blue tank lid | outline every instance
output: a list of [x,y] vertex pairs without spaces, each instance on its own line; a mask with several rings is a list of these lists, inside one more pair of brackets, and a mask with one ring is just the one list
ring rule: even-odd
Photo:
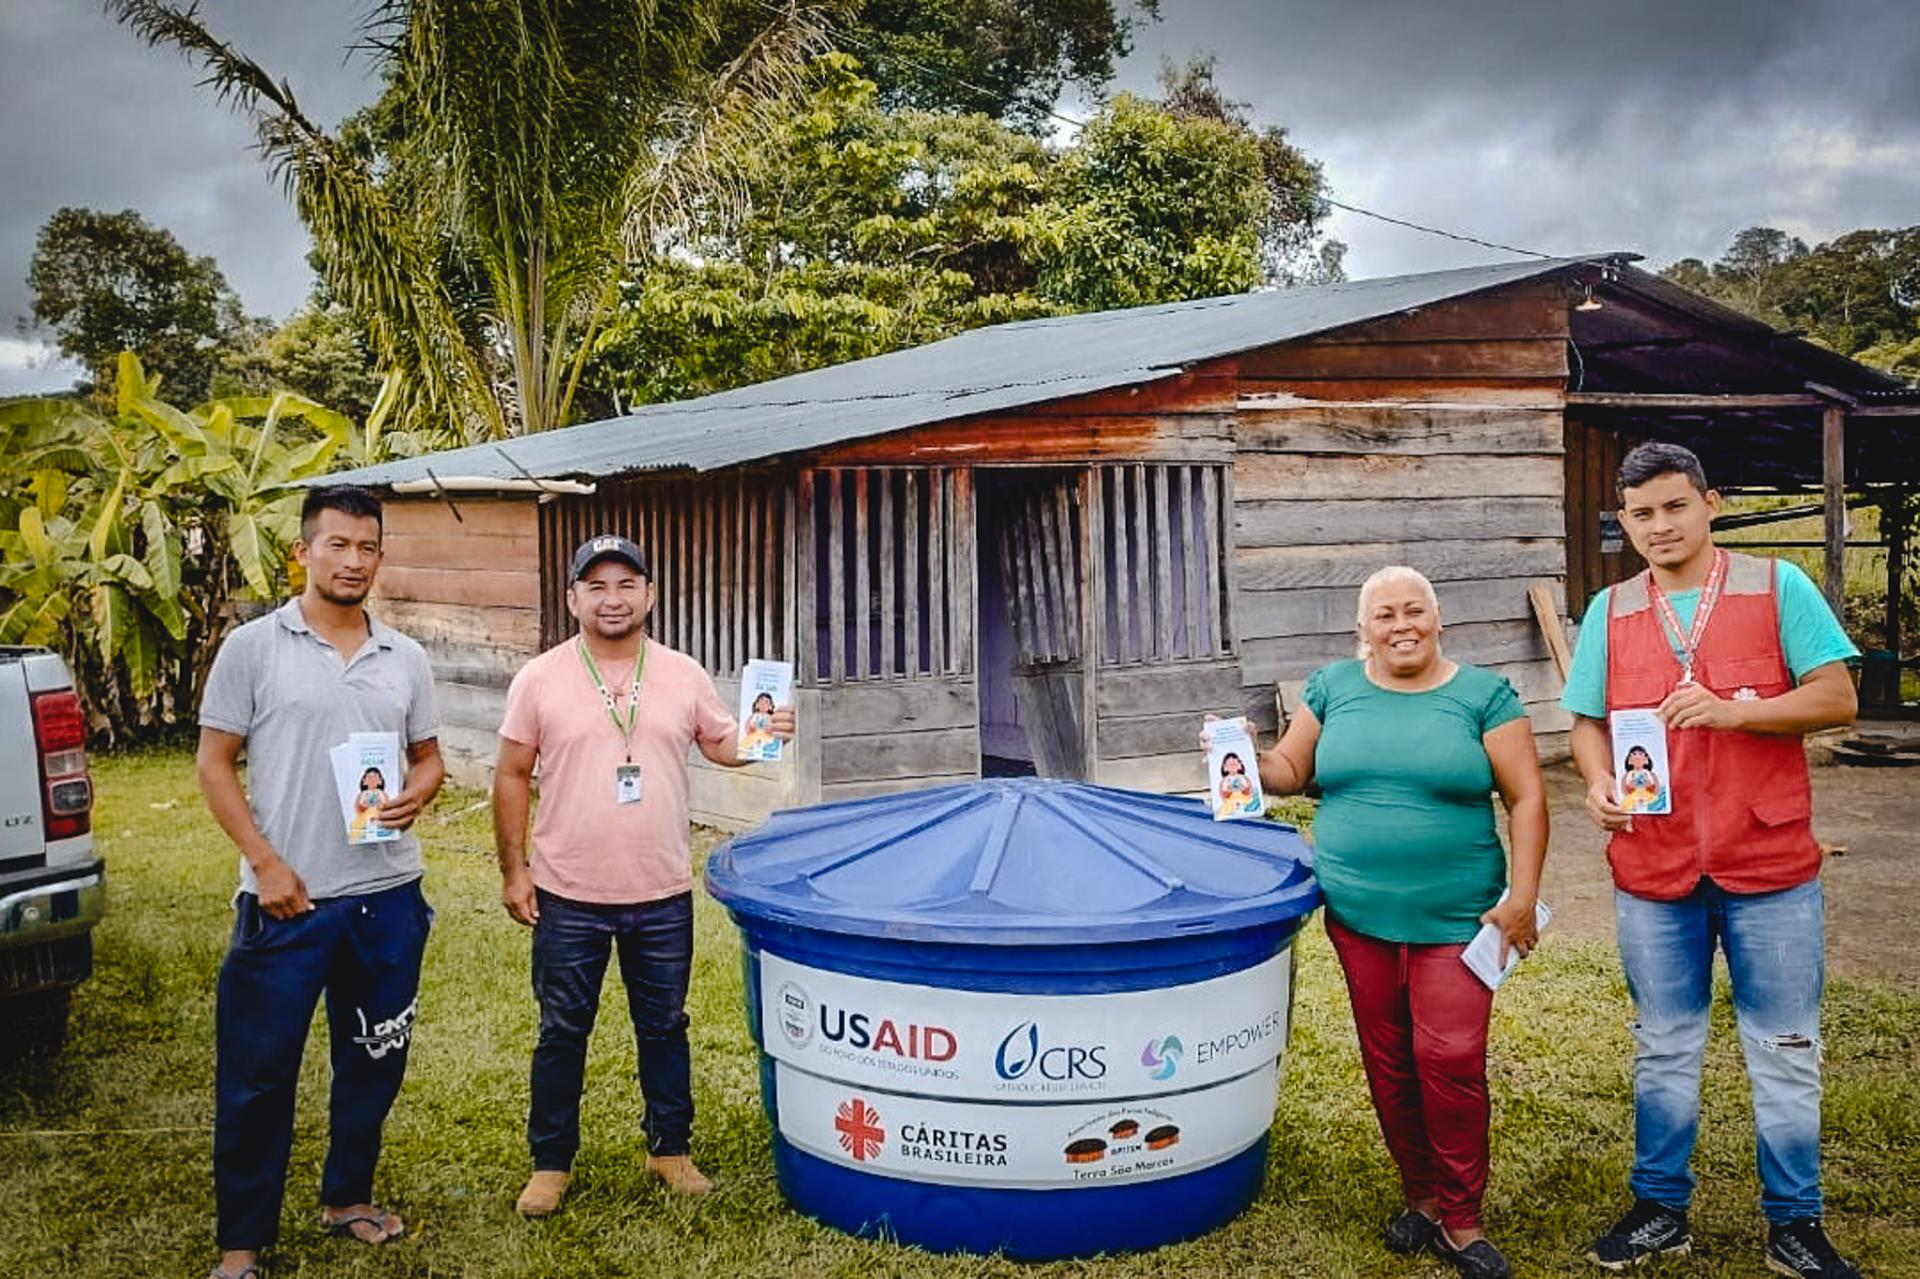
[[1267,821],[1214,821],[1202,801],[1077,783],[1023,778],[990,780],[783,811],[714,851],[706,870],[707,889],[738,917],[827,932],[898,939],[1000,945],[1134,942],[1242,929],[1298,919],[1320,904],[1308,846],[1294,827]]

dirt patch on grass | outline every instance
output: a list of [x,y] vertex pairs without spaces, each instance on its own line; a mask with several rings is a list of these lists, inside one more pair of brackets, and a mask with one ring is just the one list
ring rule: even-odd
[[[1829,857],[1823,872],[1826,901],[1829,974],[1841,978],[1889,980],[1920,987],[1920,892],[1920,768],[1875,768],[1830,763],[1818,745],[1811,751],[1816,837],[1847,850]],[[1612,887],[1604,855],[1604,835],[1586,818],[1583,783],[1570,764],[1546,770],[1553,836],[1541,894],[1555,912],[1553,931],[1570,938],[1613,940],[1614,930]]]

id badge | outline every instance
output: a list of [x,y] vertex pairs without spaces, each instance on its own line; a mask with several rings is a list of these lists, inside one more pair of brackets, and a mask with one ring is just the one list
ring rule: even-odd
[[640,764],[626,763],[616,767],[614,796],[617,806],[641,802],[643,796],[642,777]]

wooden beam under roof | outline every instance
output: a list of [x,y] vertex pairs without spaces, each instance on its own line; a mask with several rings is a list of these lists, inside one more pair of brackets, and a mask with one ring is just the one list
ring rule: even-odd
[[1570,407],[1643,411],[1647,410],[1702,411],[1720,410],[1821,409],[1827,408],[1832,401],[1813,394],[1802,393],[1730,394],[1725,395],[1615,392],[1567,392],[1566,403]]

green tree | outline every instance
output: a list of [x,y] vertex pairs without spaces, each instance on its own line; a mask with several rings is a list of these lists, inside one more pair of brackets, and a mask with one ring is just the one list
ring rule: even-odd
[[1295,151],[1292,171],[1307,190],[1274,200],[1266,138],[1243,122],[1174,112],[1134,97],[1118,99],[1064,152],[981,115],[884,110],[854,58],[835,54],[816,63],[806,101],[744,156],[740,165],[749,217],[673,243],[635,267],[619,311],[602,337],[589,376],[605,406],[683,398],[927,342],[979,325],[1040,315],[1238,291],[1277,281],[1268,264],[1283,243],[1302,246],[1290,264],[1300,276],[1337,266],[1338,247],[1313,241],[1319,171]]
[[1781,328],[1804,331],[1812,341],[1915,381],[1920,355],[1914,348],[1920,328],[1920,225],[1897,230],[1861,229],[1813,246],[1772,228],[1748,228],[1735,236],[1727,251],[1711,265],[1699,259],[1683,259],[1665,269],[1663,276]]
[[215,647],[233,618],[235,601],[269,601],[282,591],[302,493],[290,483],[324,473],[340,460],[358,464],[382,459],[396,441],[381,432],[391,389],[364,426],[292,392],[215,399],[186,410],[167,402],[130,351],[117,361],[115,404],[106,414],[69,398],[31,397],[0,401],[0,644],[45,644],[59,647],[73,669],[94,729],[112,738],[190,714]]
[[1050,112],[1066,87],[1073,84],[1091,97],[1111,81],[1115,62],[1130,52],[1134,30],[1159,16],[1158,0],[1139,0],[1122,15],[1111,0],[865,0],[854,19],[840,25],[840,42],[859,58],[878,87],[882,108],[985,114],[1029,133],[1044,134],[1051,128]]
[[110,398],[112,377],[120,351],[136,350],[153,374],[165,379],[171,393],[191,403],[206,397],[213,374],[227,346],[245,334],[246,322],[239,302],[212,257],[192,257],[166,229],[153,226],[134,209],[108,214],[85,208],[63,207],[41,227],[27,273],[34,320],[52,329],[60,352],[84,365],[95,391]]
[[211,385],[215,395],[264,395],[282,389],[331,407],[355,419],[365,419],[383,386],[372,355],[344,308],[310,304],[276,328],[264,329],[242,348],[225,353]]
[[468,437],[543,430],[567,422],[582,363],[617,292],[624,260],[648,249],[691,208],[723,209],[735,202],[729,160],[741,138],[763,131],[821,33],[813,10],[761,0],[728,0],[399,0],[374,7],[366,33],[388,82],[391,149],[373,156],[319,127],[303,112],[289,87],[209,31],[194,10],[148,0],[110,0],[109,9],[151,44],[176,47],[202,66],[210,89],[253,118],[264,156],[285,182],[312,239],[327,289],[364,321],[382,366],[403,373],[405,422],[452,419]]

